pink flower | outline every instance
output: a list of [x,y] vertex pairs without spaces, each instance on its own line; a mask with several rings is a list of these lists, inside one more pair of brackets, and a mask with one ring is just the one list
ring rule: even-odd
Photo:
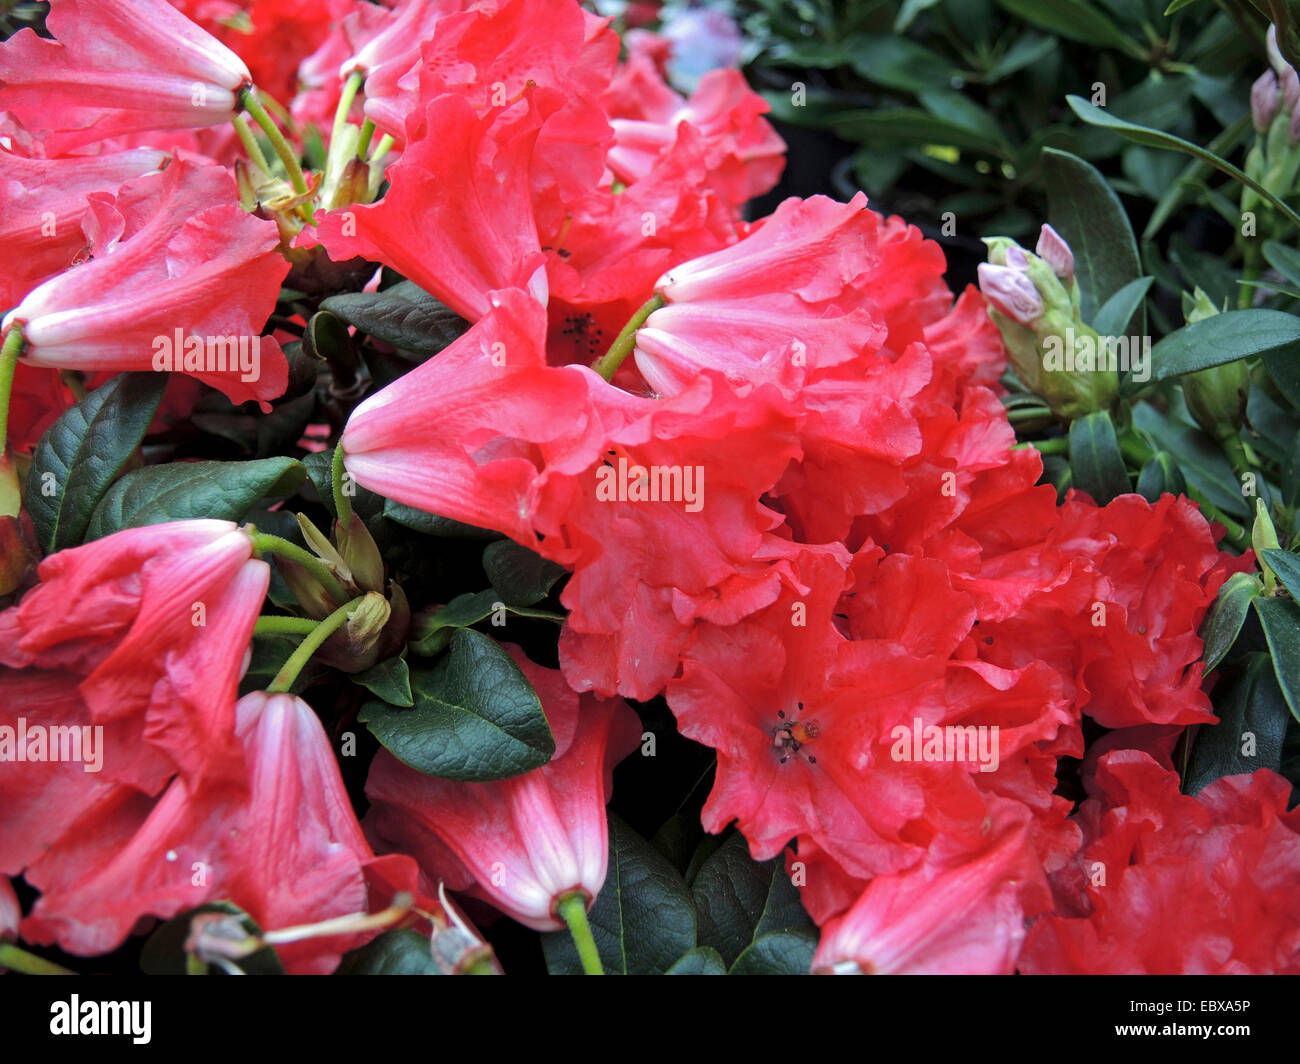
[[78,156],[56,159],[28,158],[0,147],[0,239],[8,250],[9,261],[0,285],[0,306],[7,308],[16,304],[39,282],[75,264],[86,251],[89,241],[81,223],[91,210],[87,195],[98,191],[114,195],[125,182],[162,169],[172,161],[169,154],[151,149],[138,149],[93,156]]
[[[96,725],[140,720],[143,740],[193,780],[237,778],[240,752],[234,732],[234,702],[245,655],[270,578],[268,564],[254,558],[251,536],[228,521],[193,520],[129,529],[47,557],[38,568],[39,582],[18,605],[0,613],[0,664],[16,668],[63,669],[83,677],[78,688]],[[132,774],[130,781],[153,793],[165,778],[154,767],[146,774]],[[117,750],[112,757],[133,759],[138,752]]]
[[559,673],[533,664],[517,648],[506,647],[539,695],[556,741],[556,752],[546,765],[520,776],[486,783],[464,783],[422,775],[382,749],[371,767],[366,793],[372,804],[366,830],[393,848],[413,854],[431,880],[444,879],[452,889],[467,889],[527,926],[544,932],[565,927],[557,912],[558,901],[575,891],[593,902],[605,880],[608,856],[606,812],[614,765],[635,747],[640,731],[639,719],[621,699],[606,702],[572,692]]
[[260,335],[290,264],[277,253],[279,238],[275,224],[242,211],[234,202],[234,182],[224,167],[196,165],[180,158],[161,172],[125,184],[116,196],[91,192],[87,228],[92,248],[92,260],[53,277],[28,294],[3,320],[3,331],[20,325],[24,341],[22,356],[29,364],[86,371],[154,370],[184,372],[218,388],[234,402],[274,399],[284,392],[288,365],[275,339]]
[[21,919],[21,910],[14,890],[8,878],[0,876],[0,942],[11,940],[16,937],[19,923]]
[[[368,911],[366,868],[395,859],[375,859],[356,820],[326,733],[312,709],[297,696],[253,692],[236,706],[238,739],[241,747],[241,788],[196,788],[178,777],[156,803],[123,787],[89,810],[73,810],[65,833],[27,868],[26,879],[44,893],[22,926],[23,937],[35,943],[56,942],[69,953],[96,954],[116,948],[142,916],[166,917],[213,900],[227,899],[246,911],[266,931]],[[326,973],[334,969],[342,953],[369,938],[352,933],[283,944],[276,950],[290,973]]]
[[981,263],[977,270],[981,291],[997,309],[1020,324],[1029,327],[1045,312],[1043,298],[1027,273],[1012,266],[1000,266],[988,263]]
[[163,0],[54,0],[46,25],[56,40],[45,40],[26,28],[0,46],[0,82],[5,88],[4,105],[53,155],[123,133],[215,125],[230,121],[238,111],[238,91],[252,82],[247,68],[239,57]]

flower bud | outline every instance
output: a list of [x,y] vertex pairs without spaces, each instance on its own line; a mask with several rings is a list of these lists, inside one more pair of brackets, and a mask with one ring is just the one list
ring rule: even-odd
[[1253,83],[1250,96],[1252,119],[1256,131],[1261,134],[1266,133],[1281,104],[1281,96],[1277,76],[1270,70],[1265,72]]
[[1294,111],[1300,102],[1300,74],[1292,67],[1288,66],[1278,78],[1281,94],[1281,105],[1288,111]]
[[1074,279],[1074,259],[1072,251],[1067,242],[1048,224],[1043,224],[1036,247],[1036,254],[1046,262],[1064,283],[1068,284]]
[[[1184,395],[1189,411],[1200,427],[1217,441],[1235,436],[1243,423],[1249,386],[1249,372],[1244,360],[1239,360],[1187,374],[1182,381]],[[1206,293],[1197,286],[1185,316],[1188,325],[1213,316],[1219,312]]]
[[1037,288],[1024,270],[1009,265],[1003,266],[986,263],[978,267],[979,284],[982,292],[1001,313],[1024,326],[1030,327],[1044,313],[1045,307]]

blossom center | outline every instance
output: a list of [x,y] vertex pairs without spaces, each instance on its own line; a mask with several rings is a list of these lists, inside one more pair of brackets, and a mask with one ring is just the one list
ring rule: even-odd
[[[801,701],[797,705],[797,713],[789,715],[783,710],[778,710],[777,715],[780,721],[772,727],[773,749],[779,754],[779,763],[784,764],[820,735],[820,726],[817,720],[798,720],[798,715],[803,713],[804,706]],[[816,764],[816,757],[803,752],[808,764]]]

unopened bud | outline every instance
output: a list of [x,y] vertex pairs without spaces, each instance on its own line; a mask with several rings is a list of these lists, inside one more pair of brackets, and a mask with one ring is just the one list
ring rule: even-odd
[[1029,327],[1043,314],[1045,307],[1040,293],[1026,272],[1022,269],[985,263],[978,267],[979,286],[982,292],[999,311],[1019,324]]
[[1281,100],[1277,76],[1270,70],[1264,72],[1252,85],[1250,100],[1253,126],[1259,134],[1266,133],[1279,108]]
[[1282,106],[1288,111],[1294,111],[1300,102],[1300,74],[1292,67],[1288,66],[1278,77],[1278,84],[1280,88]]
[[[1249,372],[1244,360],[1238,360],[1191,373],[1183,378],[1182,385],[1188,409],[1199,426],[1213,438],[1220,441],[1235,436],[1243,424],[1249,387]],[[1186,323],[1191,324],[1216,315],[1219,311],[1207,294],[1197,286],[1190,301],[1183,297],[1190,305],[1185,313]]]
[[1074,279],[1074,259],[1072,251],[1067,242],[1048,224],[1043,224],[1035,250],[1037,255],[1047,263],[1059,279],[1068,284]]

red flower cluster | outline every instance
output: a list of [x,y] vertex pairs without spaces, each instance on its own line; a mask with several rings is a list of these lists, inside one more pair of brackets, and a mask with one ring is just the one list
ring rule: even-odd
[[[55,0],[48,41],[25,31],[0,47],[2,234],[23,253],[0,298],[27,366],[104,372],[161,367],[214,385],[235,401],[276,399],[286,390],[287,360],[263,330],[291,261],[364,258],[394,268],[473,323],[458,341],[358,405],[339,442],[355,481],[392,500],[502,533],[568,569],[559,673],[514,657],[541,697],[557,744],[552,762],[516,779],[477,784],[428,778],[382,751],[370,771],[370,839],[402,856],[376,858],[353,813],[323,727],[305,702],[286,694],[235,695],[270,573],[246,528],[205,520],[130,530],[45,559],[38,586],[0,618],[7,729],[55,728],[130,752],[100,774],[35,760],[0,774],[6,821],[0,876],[23,875],[43,896],[18,927],[24,938],[87,954],[115,948],[138,921],[225,897],[270,928],[365,912],[385,890],[467,889],[539,930],[557,928],[564,898],[594,899],[604,878],[609,774],[637,733],[624,698],[666,697],[682,733],[716,751],[717,774],[702,817],[709,832],[736,823],[757,860],[781,856],[824,935],[814,966],[827,971],[1296,971],[1300,825],[1276,776],[1224,779],[1193,799],[1134,746],[1213,719],[1201,682],[1199,623],[1224,580],[1245,563],[1218,552],[1216,532],[1186,498],[1123,496],[1103,508],[1075,491],[1059,506],[1036,451],[1017,448],[998,393],[1006,353],[978,291],[950,292],[939,246],[854,199],[789,199],[755,222],[740,207],[777,182],[783,146],[737,72],[707,74],[690,99],[670,90],[646,47],[620,62],[618,36],[572,0],[410,0],[398,6]],[[328,122],[348,85],[364,94],[353,110],[398,150],[377,203],[312,202],[322,183],[285,187],[250,214],[237,201],[255,182],[210,142],[173,140],[257,106],[251,83],[287,91],[289,67],[302,75],[292,113]],[[1113,732],[1081,811],[1056,792],[1060,758],[1084,756],[1083,716]],[[51,377],[25,377],[14,408],[19,442],[31,443],[49,403],[66,401]],[[362,932],[287,945],[292,970],[327,971]],[[214,365],[212,338],[256,338],[260,360]],[[1149,918],[1176,909],[1198,932],[1176,944]]]

